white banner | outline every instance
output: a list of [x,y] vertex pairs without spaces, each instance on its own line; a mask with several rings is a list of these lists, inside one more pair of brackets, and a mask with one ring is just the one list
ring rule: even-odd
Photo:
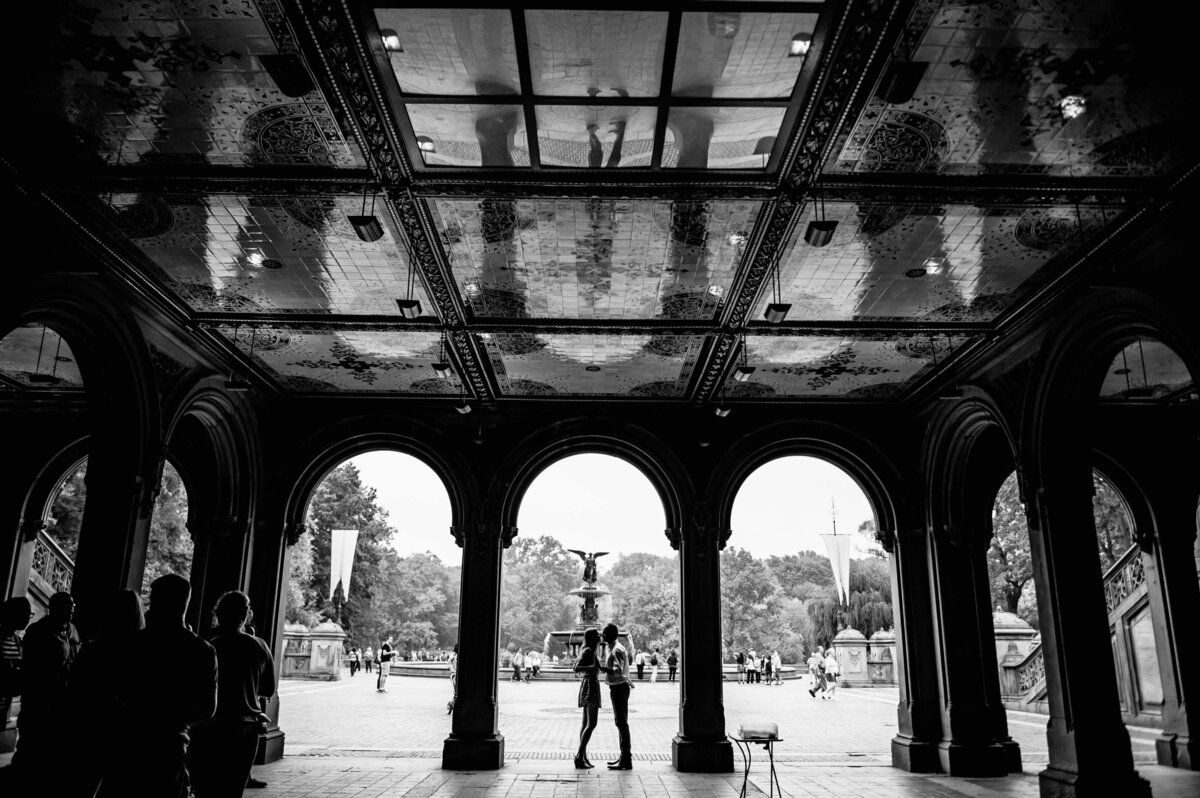
[[331,548],[329,597],[332,601],[337,585],[341,580],[344,598],[349,597],[351,571],[353,566],[358,530],[336,530],[331,530]]
[[821,536],[825,543],[831,565],[836,590],[839,598],[844,604],[848,604],[849,568],[849,535],[823,534]]

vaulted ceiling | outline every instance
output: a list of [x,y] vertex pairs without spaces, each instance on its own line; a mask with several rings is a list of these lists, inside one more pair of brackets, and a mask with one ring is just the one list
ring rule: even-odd
[[[465,396],[487,402],[576,398],[616,401],[899,401],[926,393],[1087,265],[1090,248],[1162,192],[1195,159],[1183,129],[1189,96],[1140,10],[1117,0],[833,0],[823,3],[736,2],[640,3],[636,11],[603,3],[515,8],[478,3],[426,7],[324,0],[83,0],[53,19],[23,89],[29,159],[46,164],[46,190],[79,225],[107,243],[126,282],[217,342],[264,388],[291,394]],[[1186,374],[1153,346],[1135,361],[1160,370],[1168,394],[1187,384]],[[2,350],[30,354],[37,328]],[[767,320],[769,305],[788,305],[783,321]]]

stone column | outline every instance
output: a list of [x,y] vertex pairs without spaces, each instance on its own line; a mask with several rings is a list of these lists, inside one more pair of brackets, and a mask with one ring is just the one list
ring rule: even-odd
[[733,771],[732,744],[726,736],[722,683],[720,552],[729,530],[720,534],[706,505],[698,505],[693,512],[692,525],[679,531],[677,537],[668,529],[668,537],[678,541],[681,562],[680,609],[681,618],[680,729],[672,744],[672,760],[676,771],[720,773]]
[[942,734],[934,657],[933,613],[930,602],[931,589],[925,568],[927,541],[923,527],[904,533],[899,533],[889,557],[893,598],[893,609],[896,638],[895,673],[900,695],[897,708],[898,732],[891,744],[893,766],[910,772],[937,773],[940,769],[937,745]]
[[[1001,702],[990,606],[990,589],[986,560],[987,535],[948,530],[944,536],[932,536],[929,548],[929,566],[934,588],[934,633],[937,649],[941,735],[938,751],[941,770],[951,776],[998,776],[1021,771],[1019,747],[1008,737],[1004,707]],[[1009,748],[1007,752],[995,735],[1000,731]],[[1004,725],[1001,731],[996,728],[997,721]]]
[[1121,718],[1092,510],[1091,464],[1087,459],[1062,456],[1037,491],[1029,491],[1029,531],[1049,701],[1048,741],[1050,765],[1038,775],[1042,796],[1086,797],[1120,795],[1125,798],[1150,796],[1149,785],[1134,769],[1129,735]]
[[465,533],[456,530],[455,536],[463,546],[459,624],[458,692],[453,713],[451,735],[444,741],[442,768],[456,770],[493,770],[504,765],[504,739],[498,729],[497,695],[501,569],[503,549],[516,533],[516,529],[502,530],[498,523],[475,523]]
[[[254,534],[247,545],[248,556],[244,562],[244,571],[247,576],[247,589],[254,614],[253,624],[257,635],[266,642],[272,653],[276,666],[277,675],[282,673],[283,635],[286,604],[284,588],[290,572],[291,549],[305,529],[304,525],[296,522],[286,523],[279,516],[269,514],[253,523]],[[278,725],[279,700],[278,692],[268,703],[266,712],[272,718],[267,730],[261,735],[256,764],[265,764],[283,758],[285,735]]]
[[[196,631],[201,634],[208,629],[216,601],[225,592],[231,590],[249,591],[249,565],[251,560],[252,524],[245,520],[232,517],[220,518],[208,518],[188,521],[188,528],[194,541],[193,558],[190,579],[192,590],[191,602],[188,609],[188,620]],[[257,617],[252,621],[256,634],[261,635]]]
[[1159,528],[1158,539],[1152,542],[1143,538],[1143,558],[1155,635],[1155,643],[1163,690],[1162,731],[1156,741],[1158,764],[1200,771],[1200,638],[1195,631],[1200,612],[1200,589],[1192,555],[1196,539],[1195,512],[1187,492],[1181,489],[1173,497],[1174,501],[1156,501],[1154,509]]

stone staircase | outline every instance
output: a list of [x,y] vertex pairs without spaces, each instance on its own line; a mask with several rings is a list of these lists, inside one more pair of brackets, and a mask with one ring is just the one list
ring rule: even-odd
[[70,591],[73,577],[74,562],[53,539],[43,531],[39,531],[35,540],[29,580],[26,594],[33,607],[35,619],[41,617],[46,613],[50,597],[57,592]]

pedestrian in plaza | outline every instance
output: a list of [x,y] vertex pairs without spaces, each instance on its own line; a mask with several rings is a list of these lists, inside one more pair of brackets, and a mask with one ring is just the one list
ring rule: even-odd
[[458,669],[458,652],[459,646],[456,642],[448,659],[448,667],[452,690],[452,697],[447,706],[447,714],[452,714],[457,697],[457,693],[458,679],[457,675]]
[[524,679],[525,683],[530,683],[532,680],[534,675],[534,665],[536,650],[532,649],[525,655],[524,666]]
[[735,656],[735,660],[737,673],[737,683],[744,683],[746,679],[746,657],[743,651],[738,651]]
[[781,657],[777,649],[773,649],[770,656],[771,672],[772,670],[775,685],[782,685],[782,662]]
[[76,603],[68,592],[57,592],[50,598],[47,615],[27,627],[22,642],[22,695],[21,710],[18,716],[18,743],[12,764],[36,779],[39,774],[47,778],[60,766],[61,730],[62,719],[71,715],[67,692],[68,679],[80,648],[80,638],[72,622]]
[[386,686],[390,672],[391,663],[395,655],[392,644],[393,638],[389,635],[379,648],[378,659],[377,692],[383,693],[387,692]]
[[524,660],[524,656],[520,647],[513,654],[511,660],[512,674],[511,681],[521,683],[522,681],[522,672]]
[[258,747],[259,736],[269,720],[261,705],[274,694],[276,686],[274,662],[270,651],[262,640],[245,632],[245,626],[251,615],[248,595],[237,590],[224,593],[218,600],[215,611],[217,626],[210,638],[218,658],[218,687],[216,712],[211,719],[194,723],[188,757],[192,785],[196,798],[238,798],[247,784]]
[[614,770],[632,770],[631,737],[628,722],[628,711],[630,692],[634,688],[629,678],[629,654],[618,640],[619,629],[615,624],[609,623],[604,628],[602,636],[606,646],[605,665],[601,668],[605,673],[613,708],[614,722],[618,731],[620,751],[618,759],[608,763],[608,768]]
[[23,596],[8,599],[0,608],[0,730],[6,728],[13,699],[21,694],[22,640],[21,634],[28,625],[32,612],[29,600]]
[[815,698],[818,690],[824,693],[825,689],[824,668],[824,656],[823,647],[818,646],[811,655],[807,662],[810,678],[810,696]]
[[352,647],[349,652],[348,657],[351,678],[355,675],[360,665],[360,650],[356,647]]
[[542,662],[542,652],[535,650],[530,653],[532,677],[537,677],[540,671]]
[[637,673],[637,677],[639,681],[643,680],[646,661],[646,654],[642,651],[638,651],[634,658],[634,663]]
[[599,665],[597,653],[600,641],[600,635],[595,628],[588,628],[584,634],[584,646],[574,666],[574,671],[582,675],[578,697],[578,706],[583,710],[581,727],[578,747],[574,762],[576,768],[583,769],[595,767],[587,757],[587,746],[598,721],[598,712],[601,705],[601,693],[598,679]]
[[190,791],[186,761],[192,725],[212,717],[217,705],[217,659],[214,647],[188,629],[185,619],[191,589],[187,579],[175,574],[165,574],[152,582],[145,628],[133,635],[123,663],[168,662],[172,667],[145,670],[133,667],[118,668],[114,693],[126,709],[128,735],[121,740],[123,752],[105,776],[100,791],[101,796],[131,796],[161,798],[183,798]]
[[372,647],[368,646],[363,655],[363,659],[364,671],[370,674],[373,670],[373,666],[375,655]]
[[650,682],[656,683],[660,661],[659,650],[656,646],[650,656],[649,661],[651,669],[651,673]]
[[773,677],[773,673],[772,668],[773,664],[769,655],[764,653],[760,659],[761,669],[761,679],[771,685]]
[[747,684],[753,684],[757,682],[758,670],[759,665],[755,650],[750,650],[747,655],[746,660],[746,680]]
[[825,667],[825,672],[826,692],[823,698],[832,700],[835,696],[837,685],[837,676],[840,675],[840,668],[838,663],[834,654],[834,651],[831,646],[827,651],[824,663]]
[[675,650],[672,650],[667,658],[668,674],[668,682],[673,684],[676,680],[676,675],[678,663],[678,657]]

